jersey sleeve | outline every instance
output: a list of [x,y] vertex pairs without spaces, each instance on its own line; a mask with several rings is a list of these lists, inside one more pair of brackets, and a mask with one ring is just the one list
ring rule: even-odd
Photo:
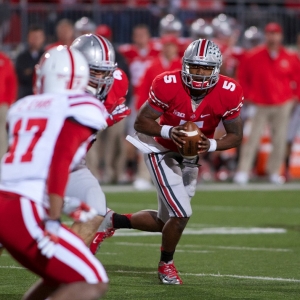
[[108,112],[111,113],[115,107],[116,106],[116,102],[121,98],[125,98],[127,94],[129,85],[129,81],[127,76],[124,71],[118,68],[114,71],[113,75],[114,79],[114,82],[111,89],[108,94],[106,99],[104,103],[104,105]]
[[176,93],[178,85],[178,79],[175,74],[169,74],[169,72],[165,72],[155,77],[152,84],[150,89],[148,102],[151,107],[155,110],[161,113],[165,112],[170,107],[170,103]]
[[79,95],[69,96],[68,100],[69,106],[67,117],[75,119],[77,122],[83,125],[96,130],[104,130],[107,126],[106,120],[108,116],[108,112],[102,103],[97,99],[87,94],[85,95]]
[[47,183],[48,187],[48,194],[56,194],[63,197],[68,179],[71,164],[76,153],[81,144],[87,140],[93,133],[93,130],[80,124],[72,122],[71,120],[66,120],[58,137],[54,150],[50,166]]
[[243,105],[243,99],[244,101],[242,86],[241,88],[240,84],[233,80],[229,82],[227,80],[227,87],[231,87],[223,92],[227,94],[226,96],[226,100],[224,104],[224,112],[222,118],[224,120],[231,120],[239,116],[240,114],[241,109]]

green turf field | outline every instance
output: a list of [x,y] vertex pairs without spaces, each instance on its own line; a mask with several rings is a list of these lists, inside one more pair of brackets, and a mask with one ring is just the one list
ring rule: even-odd
[[[185,299],[213,299],[217,300],[238,299],[268,299],[273,300],[300,299],[300,191],[198,191],[192,201],[193,213],[175,254],[175,264],[180,273],[184,283],[182,286],[167,286],[159,284],[156,273],[159,258],[160,236],[129,230],[118,231],[115,236],[106,240],[97,256],[106,268],[111,282],[109,291],[105,299],[154,299],[158,300]],[[32,283],[36,280],[36,276],[23,269],[5,252],[0,259],[0,300],[21,299],[21,296]],[[133,193],[107,193],[108,206],[119,212],[126,213],[148,208],[156,209],[156,197],[154,192],[144,193],[131,192]]]

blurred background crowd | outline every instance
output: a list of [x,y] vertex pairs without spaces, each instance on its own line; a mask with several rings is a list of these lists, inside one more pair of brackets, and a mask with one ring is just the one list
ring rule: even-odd
[[[274,184],[283,184],[288,181],[300,180],[300,0],[264,0],[259,1],[243,0],[230,1],[214,0],[51,0],[46,1],[30,0],[0,0],[0,156],[6,151],[5,118],[9,106],[20,98],[33,93],[33,85],[34,67],[44,51],[60,44],[69,46],[75,38],[86,33],[97,33],[109,39],[115,47],[118,66],[125,71],[130,80],[130,88],[127,98],[127,104],[132,110],[131,116],[99,135],[97,145],[88,155],[88,166],[102,184],[132,184],[136,189],[145,190],[152,186],[149,176],[140,153],[125,140],[126,134],[133,134],[133,124],[137,111],[147,99],[150,86],[155,76],[162,72],[181,68],[181,61],[184,50],[196,38],[210,38],[220,47],[223,57],[222,74],[236,79],[243,87],[245,99],[242,115],[244,123],[244,140],[240,149],[210,153],[202,158],[199,174],[199,183],[221,181],[243,184],[253,181],[269,181]],[[221,124],[215,134],[219,137],[225,134]]]

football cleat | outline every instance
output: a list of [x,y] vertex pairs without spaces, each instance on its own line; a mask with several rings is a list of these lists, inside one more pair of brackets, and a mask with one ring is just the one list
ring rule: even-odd
[[96,233],[92,242],[90,246],[90,251],[95,255],[100,248],[102,243],[105,239],[113,236],[115,232],[115,229],[113,228],[112,221],[112,216],[114,212],[115,211],[109,210],[111,211],[108,211],[99,228],[99,232]]
[[160,261],[158,267],[158,277],[161,282],[161,283],[165,284],[180,285],[184,283],[182,281],[178,274],[178,272],[173,262],[174,261],[167,263]]

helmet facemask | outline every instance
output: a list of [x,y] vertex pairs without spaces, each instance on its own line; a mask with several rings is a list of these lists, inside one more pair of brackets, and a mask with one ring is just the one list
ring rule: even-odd
[[115,66],[113,67],[101,68],[101,69],[90,66],[90,75],[87,90],[89,92],[99,99],[99,100],[104,101],[105,98],[109,92],[114,82],[113,73],[116,68]]
[[[220,69],[215,65],[215,66],[211,65],[207,65],[191,63],[184,62],[183,65],[182,74],[182,78],[184,82],[189,88],[197,90],[204,90],[208,89],[212,87],[218,82]],[[203,68],[208,67],[212,68],[211,70],[211,74],[209,75],[192,74],[190,71],[190,67],[196,68],[201,66],[205,67]]]

